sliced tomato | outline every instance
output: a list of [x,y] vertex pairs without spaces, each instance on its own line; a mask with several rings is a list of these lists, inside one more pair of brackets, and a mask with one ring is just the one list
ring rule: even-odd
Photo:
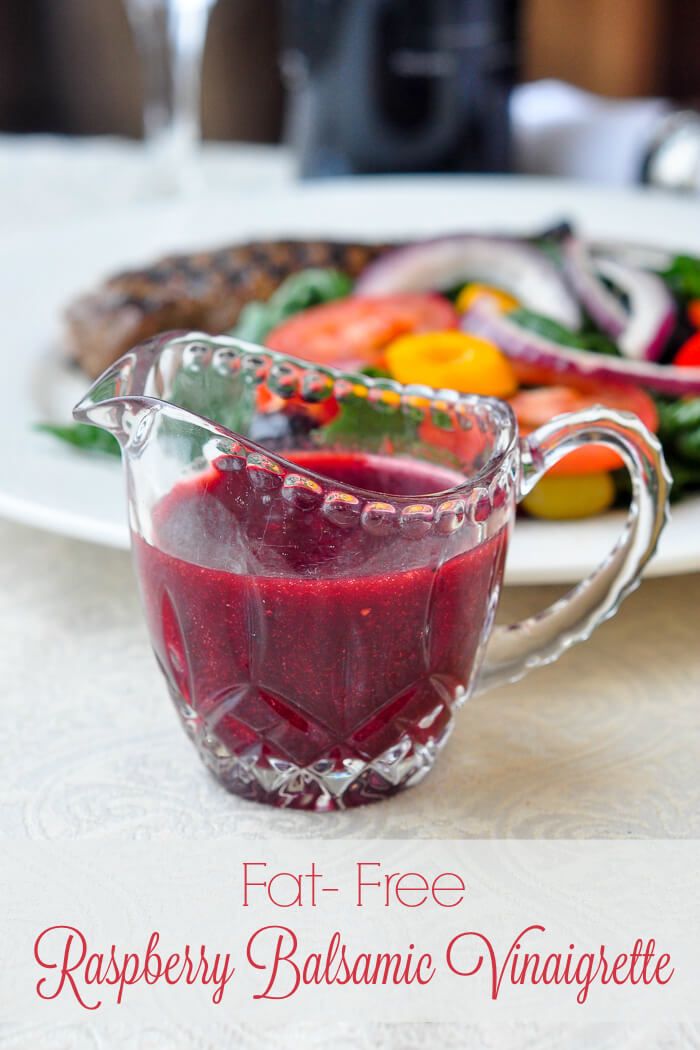
[[477,426],[465,431],[460,428],[444,429],[438,426],[428,418],[421,423],[418,429],[418,434],[421,441],[428,445],[449,451],[457,460],[467,474],[476,469],[473,465],[479,460],[483,463],[484,453],[488,443],[488,439]]
[[383,350],[398,337],[409,332],[423,332],[457,328],[458,316],[451,302],[439,294],[405,293],[387,296],[367,297],[351,297],[310,308],[295,315],[272,330],[266,340],[266,345],[280,352],[319,364],[357,369],[370,365],[379,366],[383,363]]
[[339,413],[339,406],[337,400],[332,397],[315,404],[307,401],[296,395],[288,399],[284,399],[271,392],[264,383],[257,387],[257,396],[256,407],[259,412],[267,414],[284,411],[305,414],[319,426],[327,425]]
[[[549,386],[520,391],[508,400],[514,411],[522,434],[528,434],[556,416],[599,406],[635,413],[650,430],[655,431],[658,427],[658,414],[652,398],[641,388],[601,384],[583,391],[566,386]],[[591,445],[577,449],[558,462],[548,473],[555,476],[596,473],[614,470],[623,466],[623,462],[617,453],[605,446]]]
[[685,341],[676,354],[673,360],[674,365],[682,367],[700,367],[700,332],[697,332]]

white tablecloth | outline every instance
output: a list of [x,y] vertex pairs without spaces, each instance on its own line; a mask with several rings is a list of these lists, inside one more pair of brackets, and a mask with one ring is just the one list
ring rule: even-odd
[[[52,222],[103,214],[106,209],[115,210],[133,203],[161,199],[163,195],[175,192],[175,187],[162,163],[146,152],[140,142],[110,138],[64,138],[48,135],[24,136],[0,135],[0,235],[27,229],[37,229]],[[187,191],[193,194],[263,191],[289,181],[293,177],[294,166],[291,154],[285,149],[276,146],[205,143],[195,169],[196,174]]]
[[[222,833],[253,841],[266,838],[652,837],[700,837],[698,698],[700,694],[697,624],[700,576],[648,581],[588,643],[569,652],[554,667],[531,674],[526,681],[475,699],[461,711],[453,737],[432,774],[420,786],[388,802],[346,813],[321,816],[266,808],[228,796],[204,770],[179,725],[149,648],[127,554],[0,522],[0,659],[4,712],[0,730],[3,761],[0,801],[0,836],[10,850],[15,838],[102,840],[106,837],[186,838],[201,849]],[[322,1031],[312,1025],[277,1034],[285,1047],[313,1050],[332,1045],[341,1050],[507,1050],[558,1050],[564,1045],[585,1050],[692,1050],[700,1045],[699,1026],[669,1026],[660,1021],[656,1029],[592,1025],[579,1032],[545,1023],[519,1026],[335,1024]],[[0,1032],[0,1047],[10,1050],[74,1050],[127,1047],[131,1050],[203,1050],[224,1046],[255,1050],[270,1043],[249,1025],[209,1024],[207,1037],[175,1026],[134,1033],[125,1014],[87,1017],[76,1025],[56,1026],[45,1013]],[[553,599],[552,587],[507,590],[501,607],[504,617],[518,617]]]
[[[226,795],[206,773],[178,725],[150,651],[127,555],[0,521],[0,678],[4,713],[1,725],[0,838],[60,839],[101,839],[106,836],[206,839],[225,832],[242,838],[497,837],[700,837],[700,659],[698,643],[700,576],[648,581],[589,642],[570,651],[554,667],[531,674],[527,681],[476,699],[462,711],[448,749],[424,784],[392,801],[345,814],[321,816],[261,808]],[[27,146],[0,142],[0,223],[34,224],[104,206],[104,196],[118,185],[126,198],[141,191],[139,159],[128,146],[39,142]],[[659,1034],[606,1027],[575,1038],[550,1026],[495,1030],[444,1026],[406,1029],[356,1025],[284,1034],[284,1046],[391,1047],[562,1047],[699,1047],[700,1033],[692,1025]],[[0,1031],[0,1046],[16,1050],[66,1047],[203,1048],[215,1044],[180,1030],[128,1035],[128,1017],[102,1023],[93,1017],[67,1029],[35,1018]],[[516,618],[552,600],[551,587],[508,590],[502,604],[502,618]],[[251,178],[253,156],[233,153],[216,157],[217,179]],[[258,182],[287,178],[288,158],[263,150]],[[260,1046],[255,1031],[222,1027],[216,1045]]]

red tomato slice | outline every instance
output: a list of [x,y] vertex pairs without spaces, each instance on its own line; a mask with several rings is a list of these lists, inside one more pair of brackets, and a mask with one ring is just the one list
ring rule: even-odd
[[316,404],[308,402],[296,395],[288,399],[284,399],[270,392],[266,384],[261,384],[257,389],[256,407],[259,412],[267,414],[283,411],[289,412],[294,411],[305,414],[321,426],[328,424],[339,412],[339,404],[335,398],[329,398]]
[[[584,392],[567,386],[550,386],[520,391],[508,400],[515,413],[521,434],[528,434],[557,415],[584,410],[595,405],[635,413],[650,430],[655,431],[658,427],[658,414],[652,398],[641,388],[599,384]],[[618,454],[604,446],[590,445],[576,450],[559,461],[547,474],[554,475],[569,475],[594,473],[615,470],[622,467],[623,463]]]
[[700,367],[700,332],[697,332],[685,341],[678,351],[673,360],[674,365],[682,367]]
[[411,332],[436,331],[457,328],[458,316],[450,301],[437,294],[406,293],[387,296],[367,297],[352,297],[310,308],[295,315],[272,330],[266,340],[266,345],[275,350],[319,364],[353,369],[382,364],[383,350],[398,336]]

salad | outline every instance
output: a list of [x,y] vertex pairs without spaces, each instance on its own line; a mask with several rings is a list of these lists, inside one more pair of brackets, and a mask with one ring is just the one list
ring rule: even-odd
[[[648,253],[628,247],[598,248],[585,242],[566,224],[533,239],[522,239],[466,234],[416,242],[387,251],[365,267],[355,281],[335,269],[307,269],[287,277],[267,301],[248,302],[230,334],[315,363],[395,378],[399,381],[497,397],[509,401],[524,435],[557,415],[599,405],[634,413],[660,437],[673,478],[674,500],[700,488],[700,258]],[[602,446],[591,445],[571,453],[556,465],[523,502],[525,512],[539,518],[562,519],[597,515],[629,497],[627,477],[618,454]],[[314,424],[346,430],[366,426],[361,407],[324,402]],[[119,451],[104,432],[75,426],[44,428],[78,446]],[[281,407],[274,395],[262,390],[261,409],[272,414]]]

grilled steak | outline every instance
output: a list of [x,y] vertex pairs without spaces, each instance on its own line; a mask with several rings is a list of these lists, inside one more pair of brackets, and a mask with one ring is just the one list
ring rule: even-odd
[[135,344],[166,330],[191,328],[215,334],[226,330],[235,324],[242,307],[251,300],[266,300],[288,275],[309,267],[333,267],[353,277],[389,246],[325,241],[287,241],[250,242],[210,252],[166,256],[147,268],[124,272],[111,277],[93,291],[79,297],[68,306],[66,313],[68,347],[72,356],[90,377],[95,377]]

